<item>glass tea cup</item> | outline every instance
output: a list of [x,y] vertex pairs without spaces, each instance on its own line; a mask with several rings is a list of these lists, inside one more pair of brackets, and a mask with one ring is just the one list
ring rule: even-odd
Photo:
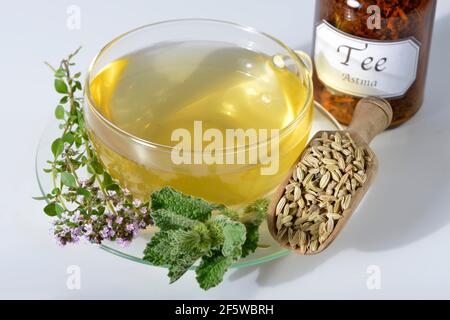
[[[92,62],[87,76],[85,88],[85,122],[93,145],[100,159],[111,175],[138,197],[146,200],[152,192],[168,185],[186,194],[204,198],[209,201],[239,207],[271,193],[284,178],[306,144],[312,124],[313,100],[310,58],[302,52],[296,53],[277,39],[248,27],[221,21],[198,19],[186,19],[161,22],[141,27],[119,36],[104,47]],[[227,51],[218,50],[211,58],[205,59],[196,67],[229,67],[238,68],[237,73],[249,75],[264,83],[265,75],[254,75],[247,56],[266,59],[280,75],[288,74],[291,80],[277,83],[280,92],[290,92],[291,97],[289,109],[281,103],[279,114],[272,108],[270,113],[262,107],[253,114],[244,114],[238,122],[251,123],[266,119],[283,124],[276,128],[262,128],[255,122],[255,129],[248,125],[240,131],[238,123],[234,124],[228,112],[222,110],[226,101],[210,104],[206,110],[195,110],[196,104],[187,109],[196,116],[185,123],[193,130],[181,131],[196,134],[196,125],[211,117],[221,123],[226,121],[236,136],[243,133],[243,139],[236,145],[220,144],[206,157],[204,147],[195,146],[196,136],[181,150],[177,143],[166,143],[137,134],[138,120],[141,114],[132,110],[125,112],[127,117],[136,117],[136,124],[127,127],[120,123],[120,113],[114,117],[104,110],[110,99],[110,82],[117,77],[116,69],[105,77],[101,77],[102,84],[92,89],[97,79],[110,64],[153,48],[165,48],[165,55],[140,55],[145,59],[154,59],[156,63],[163,64],[177,47],[197,43],[226,43]],[[201,91],[221,79],[221,75],[212,78],[204,77],[199,81],[191,76],[176,84],[184,92]],[[165,88],[151,87],[156,81],[129,84],[129,89],[157,92]],[[121,96],[123,90],[112,93],[116,99],[126,106],[128,96]],[[143,109],[151,113],[157,103],[150,99]],[[263,93],[259,96],[263,102],[271,104],[270,98]],[[240,105],[235,103],[232,107],[239,119]],[[215,134],[223,133],[224,141],[228,128],[221,127]],[[245,94],[251,95],[253,88],[244,86]],[[229,89],[225,81],[221,88]],[[165,132],[167,128],[161,125],[161,132]],[[200,133],[203,139],[207,130]],[[164,121],[155,117],[154,122]],[[229,85],[240,87],[241,83]],[[298,84],[302,90],[295,90]],[[150,72],[142,69],[141,73]],[[184,117],[190,118],[187,112]],[[127,68],[126,64],[120,71]]]

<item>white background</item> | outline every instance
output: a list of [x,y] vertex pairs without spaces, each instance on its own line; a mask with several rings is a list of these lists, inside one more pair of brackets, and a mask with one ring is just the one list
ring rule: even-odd
[[[450,105],[448,101],[450,66],[450,1],[439,1],[424,107],[411,121],[399,128],[385,133],[374,141],[373,147],[381,161],[380,174],[370,193],[343,233],[328,251],[313,257],[290,256],[256,267],[231,271],[221,286],[206,292],[198,289],[192,271],[174,285],[168,285],[166,270],[133,263],[86,244],[61,248],[54,243],[48,233],[49,220],[42,212],[43,203],[32,200],[30,196],[39,194],[34,172],[34,157],[39,137],[52,116],[57,97],[52,88],[52,75],[42,63],[45,59],[54,63],[81,44],[85,47],[77,59],[84,71],[101,46],[117,35],[132,28],[160,20],[188,17],[199,17],[229,20],[252,26],[277,36],[292,47],[310,50],[312,38],[314,1],[285,0],[165,1],[55,1],[3,1],[0,10],[0,89],[1,95],[0,150],[0,298],[182,298],[193,299],[234,298],[238,299],[281,298],[450,298]],[[70,30],[66,27],[67,7],[74,4],[81,8],[81,30]],[[77,264],[81,269],[81,290],[68,290],[66,268]],[[368,290],[366,283],[368,277],[367,268],[372,265],[380,266],[381,274],[381,290]]]

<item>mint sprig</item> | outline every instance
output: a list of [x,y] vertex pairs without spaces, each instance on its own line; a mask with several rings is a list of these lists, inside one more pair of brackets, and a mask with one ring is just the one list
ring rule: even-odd
[[169,277],[171,283],[177,280],[200,259],[200,265],[196,268],[197,280],[201,288],[206,290],[218,285],[223,279],[224,274],[234,262],[256,250],[259,238],[258,228],[266,215],[268,200],[259,200],[246,208],[240,213],[220,205],[211,204],[201,199],[182,194],[169,187],[166,187],[152,194],[152,215],[155,225],[161,229],[150,241],[144,252],[144,260],[156,265],[169,267]]

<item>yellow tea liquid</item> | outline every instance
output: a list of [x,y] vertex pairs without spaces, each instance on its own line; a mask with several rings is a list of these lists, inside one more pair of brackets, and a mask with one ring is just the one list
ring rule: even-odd
[[[185,193],[228,205],[243,205],[267,194],[279,184],[306,144],[312,121],[312,98],[307,95],[307,85],[286,66],[277,66],[272,57],[254,51],[220,42],[181,42],[161,44],[129,54],[106,65],[93,79],[90,84],[91,99],[99,113],[117,127],[131,135],[154,144],[172,147],[179,143],[170,139],[175,129],[184,128],[193,134],[194,121],[202,121],[203,130],[214,127],[225,134],[225,129],[282,129],[295,120],[305,104],[309,105],[304,117],[286,133],[281,132],[279,147],[279,169],[275,175],[261,175],[261,164],[186,164],[176,165],[171,161],[170,148],[142,144],[119,135],[116,130],[108,130],[95,115],[86,114],[87,125],[95,147],[102,161],[113,176],[139,197],[147,198],[152,191],[168,185]],[[87,108],[86,113],[92,112]]]

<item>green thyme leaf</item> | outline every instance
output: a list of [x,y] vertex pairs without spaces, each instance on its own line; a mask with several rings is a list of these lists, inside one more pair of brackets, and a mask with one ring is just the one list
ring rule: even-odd
[[105,171],[103,173],[103,184],[106,186],[110,184],[113,184],[114,183],[111,176]]
[[46,196],[33,196],[32,199],[37,200],[39,201],[48,199],[48,197]]
[[65,71],[61,68],[60,68],[56,70],[54,76],[57,78],[63,78],[65,75]]
[[68,143],[71,144],[74,142],[75,138],[74,134],[71,132],[69,132],[65,134],[62,137],[62,139],[63,141]]
[[68,93],[68,89],[66,84],[63,80],[59,79],[55,79],[54,84],[55,89],[58,93],[62,94],[66,94]]
[[82,86],[80,81],[76,81],[75,84],[75,88],[79,90],[82,90]]
[[56,138],[58,139],[55,139],[51,146],[51,149],[54,156],[56,158],[63,152],[64,148],[64,141],[60,138]]
[[89,198],[91,196],[91,192],[87,189],[85,188],[81,188],[81,187],[77,189],[77,194],[81,195],[87,198]]
[[76,186],[76,180],[74,176],[70,173],[68,172],[62,172],[61,175],[61,180],[62,184],[68,187],[75,188]]
[[[104,172],[102,164],[95,158],[91,161],[90,165],[92,168],[94,173],[101,174],[105,173]],[[111,183],[111,179],[109,175],[108,174],[109,179],[109,183]]]
[[61,205],[60,205],[56,202],[52,202],[43,208],[44,212],[49,216],[56,216],[64,212],[64,210]]
[[63,120],[65,115],[65,111],[63,106],[62,105],[58,105],[55,109],[55,115],[56,119],[61,120]]

